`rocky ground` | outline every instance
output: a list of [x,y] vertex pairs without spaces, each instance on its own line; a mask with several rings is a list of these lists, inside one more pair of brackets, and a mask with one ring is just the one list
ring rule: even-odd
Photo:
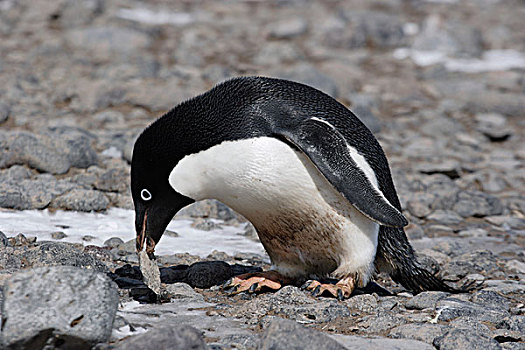
[[[315,298],[291,285],[273,294],[227,296],[218,286],[235,274],[268,267],[266,257],[249,254],[230,256],[216,251],[205,259],[185,253],[158,257],[165,289],[164,303],[151,305],[152,296],[142,284],[132,243],[112,239],[102,247],[42,241],[26,235],[0,237],[0,282],[3,286],[2,342],[12,348],[33,346],[51,348],[66,346],[125,349],[168,346],[201,349],[355,348],[370,349],[525,349],[525,35],[525,5],[519,0],[415,1],[364,2],[356,1],[205,1],[195,2],[99,0],[24,1],[0,0],[0,206],[2,210],[53,209],[100,212],[112,207],[133,208],[129,192],[129,165],[134,139],[144,126],[182,100],[203,92],[225,78],[241,75],[271,75],[305,82],[322,90],[349,106],[376,134],[388,156],[405,215],[411,223],[406,230],[422,259],[448,282],[459,285],[474,281],[480,288],[469,293],[452,295],[440,292],[427,292],[414,296],[381,274],[376,280],[395,295],[359,294],[343,302],[328,298]],[[205,218],[219,218],[231,225],[243,220],[214,201],[187,208],[184,214],[205,230],[214,224]]]

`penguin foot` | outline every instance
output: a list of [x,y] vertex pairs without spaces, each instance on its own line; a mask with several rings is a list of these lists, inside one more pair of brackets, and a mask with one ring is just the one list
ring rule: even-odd
[[336,284],[322,283],[316,280],[310,280],[302,285],[301,289],[311,291],[311,295],[315,297],[325,295],[332,296],[336,298],[341,301],[350,297],[354,290],[356,286],[356,279],[352,277],[346,277],[337,282]]
[[223,286],[223,289],[231,295],[239,294],[239,293],[247,291],[250,293],[256,293],[266,289],[277,291],[284,285],[289,284],[293,281],[283,276],[275,271],[268,271],[266,272],[261,272],[249,273],[236,276],[227,281]]

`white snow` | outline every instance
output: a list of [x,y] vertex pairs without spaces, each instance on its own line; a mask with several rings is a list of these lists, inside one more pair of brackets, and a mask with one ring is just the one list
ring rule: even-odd
[[429,51],[417,50],[406,48],[399,48],[394,51],[393,56],[398,59],[402,59],[411,58],[417,66],[427,66],[442,63],[447,70],[469,73],[474,73],[494,71],[503,71],[518,68],[525,69],[525,53],[514,50],[491,50],[484,52],[480,58],[459,58],[449,57],[445,52],[437,51]]
[[102,153],[103,156],[113,158],[122,158],[123,155],[122,152],[115,147],[113,146],[108,147],[110,148],[105,149]]
[[193,15],[189,13],[181,12],[153,11],[145,8],[138,8],[130,9],[122,8],[117,11],[116,17],[150,25],[162,25],[167,24],[181,26],[188,24],[194,21],[195,19]]
[[[27,236],[35,236],[40,240],[52,240],[51,233],[58,231],[64,232],[68,236],[60,241],[102,246],[104,241],[112,237],[118,237],[125,241],[135,239],[134,218],[134,211],[118,208],[111,208],[105,213],[87,213],[63,211],[59,211],[52,213],[47,210],[28,210],[24,211],[0,210],[0,231],[4,232],[8,237],[23,233]],[[175,219],[168,226],[168,230],[177,232],[180,237],[163,236],[157,246],[155,251],[157,255],[168,255],[176,253],[188,253],[205,257],[214,250],[222,251],[231,255],[241,252],[265,255],[262,245],[239,234],[244,231],[244,224],[237,227],[225,225],[219,220],[214,220],[224,228],[204,231],[191,227],[191,220]],[[83,236],[93,236],[93,240],[87,241],[83,240]]]

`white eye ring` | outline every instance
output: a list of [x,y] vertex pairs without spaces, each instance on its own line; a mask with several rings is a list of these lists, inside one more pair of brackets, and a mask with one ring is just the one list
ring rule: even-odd
[[151,193],[146,189],[142,189],[141,194],[141,198],[145,201],[149,201],[152,197]]

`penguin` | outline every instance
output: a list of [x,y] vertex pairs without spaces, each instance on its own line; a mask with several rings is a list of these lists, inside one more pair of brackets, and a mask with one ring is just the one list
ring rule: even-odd
[[131,167],[131,190],[135,209],[136,249],[152,254],[167,225],[178,211],[195,201],[217,199],[245,217],[253,224],[272,264],[270,271],[240,275],[227,282],[233,293],[277,290],[288,284],[301,285],[315,295],[327,295],[342,299],[350,297],[356,288],[364,288],[372,279],[374,272],[388,272],[393,280],[416,293],[428,290],[455,291],[419,263],[403,229],[408,223],[402,212],[386,156],[373,134],[349,109],[319,90],[297,82],[267,77],[238,77],[221,83],[204,93],[180,104],[145,128],[134,144]]

